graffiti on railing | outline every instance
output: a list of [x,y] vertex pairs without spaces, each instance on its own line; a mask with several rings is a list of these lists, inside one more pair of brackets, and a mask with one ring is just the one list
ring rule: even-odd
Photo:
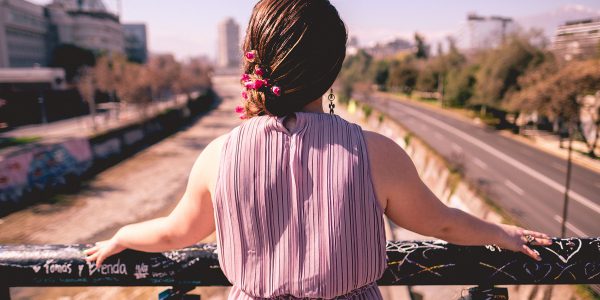
[[[600,238],[587,239],[556,239],[553,245],[547,247],[532,246],[544,259],[538,263],[524,254],[503,250],[495,246],[473,247],[458,246],[441,241],[388,241],[387,246],[388,266],[382,278],[377,283],[381,285],[478,285],[487,286],[505,284],[600,284]],[[108,285],[131,286],[180,285],[191,286],[220,286],[229,285],[219,266],[216,244],[200,244],[185,249],[160,253],[149,253],[127,250],[120,254],[110,258],[99,268],[85,261],[82,251],[92,245],[58,245],[0,246],[0,278],[7,278],[6,286],[91,286]]]
[[542,261],[535,261],[523,255],[504,250],[496,246],[474,247],[462,247],[446,243],[442,241],[432,242],[409,242],[405,241],[397,242],[390,241],[387,245],[388,265],[384,278],[392,284],[424,284],[445,281],[441,279],[446,277],[447,284],[509,284],[542,283],[600,282],[600,238],[588,239],[556,239],[553,245],[546,247],[533,247],[541,255]]

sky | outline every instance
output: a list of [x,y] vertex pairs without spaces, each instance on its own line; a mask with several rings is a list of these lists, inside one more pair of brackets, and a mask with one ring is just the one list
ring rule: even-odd
[[[483,15],[498,15],[527,20],[544,19],[566,9],[570,11],[584,11],[589,14],[600,16],[600,0],[506,0],[500,1],[472,0],[330,0],[338,9],[349,30],[350,35],[357,37],[361,46],[396,37],[409,38],[417,31],[423,34],[431,41],[439,40],[451,34],[456,35],[464,29],[467,13],[473,12]],[[211,58],[215,58],[217,47],[217,23],[228,17],[232,17],[241,25],[242,35],[248,21],[255,0],[122,0],[122,22],[142,22],[147,24],[149,36],[149,51],[156,53],[173,53],[180,59],[193,56],[205,55]],[[116,12],[118,0],[104,0],[108,7]],[[48,4],[50,0],[29,0],[39,4]]]

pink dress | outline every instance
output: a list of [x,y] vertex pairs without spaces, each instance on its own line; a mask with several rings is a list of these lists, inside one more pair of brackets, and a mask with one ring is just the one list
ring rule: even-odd
[[377,202],[371,178],[366,145],[361,127],[334,115],[297,112],[297,127],[290,133],[283,125],[283,118],[268,116],[254,117],[232,130],[224,144],[214,200],[217,241],[220,265],[233,287],[228,299],[311,299],[315,298],[362,299],[382,299],[375,281],[381,277],[386,267],[385,238],[382,207]]

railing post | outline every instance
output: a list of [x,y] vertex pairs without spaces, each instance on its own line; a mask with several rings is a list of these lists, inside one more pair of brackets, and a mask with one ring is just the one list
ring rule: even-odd
[[10,300],[10,288],[7,286],[0,284],[0,299],[3,299]]
[[202,296],[198,295],[191,295],[187,293],[195,288],[194,286],[175,286],[160,293],[159,294],[158,299],[161,300],[200,300]]
[[508,290],[505,288],[499,288],[492,286],[477,286],[469,289],[469,297],[465,300],[509,300],[508,294]]

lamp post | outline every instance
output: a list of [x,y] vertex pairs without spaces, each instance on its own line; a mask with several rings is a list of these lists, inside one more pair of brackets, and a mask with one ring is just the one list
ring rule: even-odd
[[569,193],[571,176],[572,162],[572,145],[573,137],[572,122],[569,122],[568,133],[569,136],[568,147],[567,170],[564,197],[563,210],[561,226],[561,237],[564,238],[566,233],[566,222],[568,211]]

